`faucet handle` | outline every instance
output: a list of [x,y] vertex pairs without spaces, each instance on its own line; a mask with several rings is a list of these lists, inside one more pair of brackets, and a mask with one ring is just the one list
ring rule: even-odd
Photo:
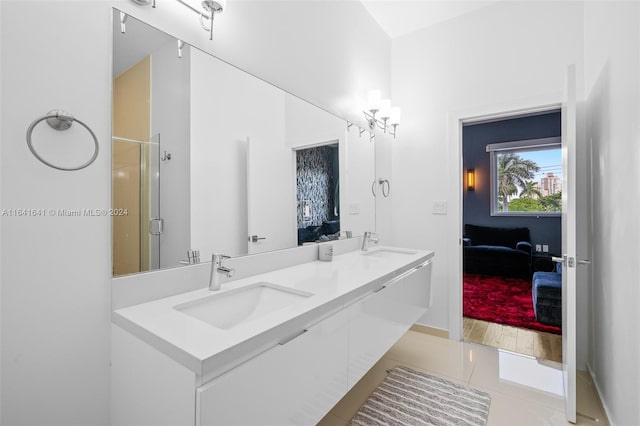
[[212,256],[212,262],[217,264],[220,265],[222,261],[222,260],[231,258],[231,256],[226,255],[219,253],[213,253]]

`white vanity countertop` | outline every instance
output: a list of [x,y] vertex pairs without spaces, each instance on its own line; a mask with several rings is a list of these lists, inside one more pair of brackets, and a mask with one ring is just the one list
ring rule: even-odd
[[[212,292],[205,288],[112,311],[112,321],[202,377],[214,377],[275,345],[284,338],[294,335],[364,295],[380,287],[384,283],[425,262],[434,255],[434,251],[407,250],[403,253],[384,250],[404,250],[385,247],[373,247],[367,252],[355,251],[333,257],[333,262],[315,261],[226,283],[218,292]],[[175,309],[175,306],[216,294],[221,294],[259,282],[266,282],[313,294],[286,307],[227,330],[218,328]]]

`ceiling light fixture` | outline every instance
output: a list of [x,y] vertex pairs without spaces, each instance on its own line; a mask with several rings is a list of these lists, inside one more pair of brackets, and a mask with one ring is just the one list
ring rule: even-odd
[[226,0],[176,0],[180,3],[186,6],[191,10],[198,14],[200,19],[201,24],[204,29],[209,32],[209,40],[213,40],[213,23],[215,15],[221,13],[224,9],[226,5]]
[[390,133],[395,139],[397,126],[399,125],[401,116],[401,109],[398,107],[391,107],[391,99],[381,99],[381,94],[380,90],[371,90],[368,94],[367,110],[363,112],[371,130],[375,129],[377,127],[384,131],[384,133]]

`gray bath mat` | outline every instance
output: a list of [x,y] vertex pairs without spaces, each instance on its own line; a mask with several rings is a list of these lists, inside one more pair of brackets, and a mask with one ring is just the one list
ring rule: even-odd
[[489,394],[405,367],[395,367],[389,373],[387,377],[370,396],[365,403],[351,420],[350,424],[354,426],[395,425],[463,425],[486,426],[491,398]]

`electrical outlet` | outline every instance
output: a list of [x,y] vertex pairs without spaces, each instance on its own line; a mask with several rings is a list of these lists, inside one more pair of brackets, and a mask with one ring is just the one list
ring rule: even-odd
[[535,247],[536,252],[541,252],[542,250],[542,245],[540,244],[536,244]]
[[447,212],[447,202],[445,201],[434,201],[433,204],[433,209],[432,214],[445,215]]
[[545,244],[545,245],[542,246],[543,252],[547,253],[548,251],[549,253],[549,246]]

